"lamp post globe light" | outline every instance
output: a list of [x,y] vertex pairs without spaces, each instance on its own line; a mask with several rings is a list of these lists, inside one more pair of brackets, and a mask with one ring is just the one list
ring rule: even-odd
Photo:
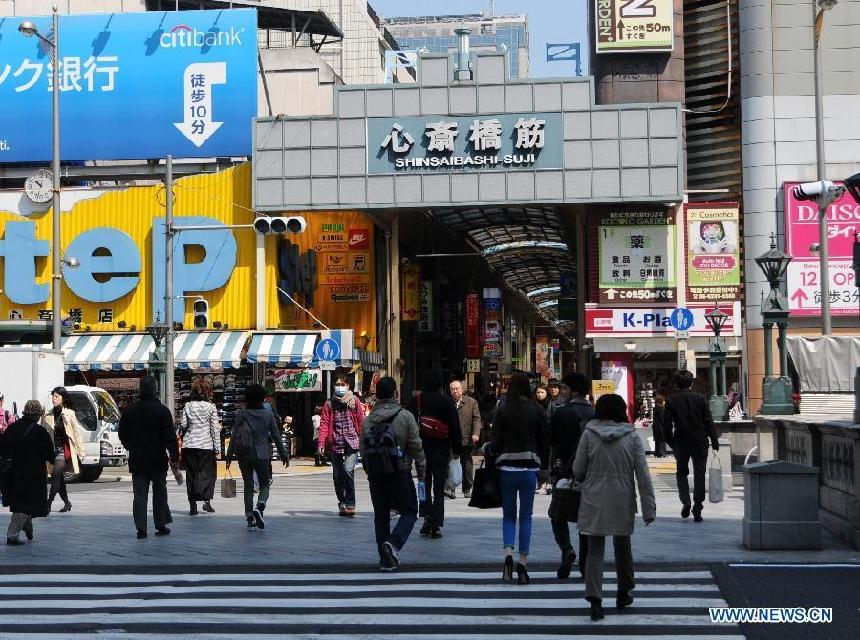
[[146,331],[152,338],[155,344],[155,349],[150,353],[149,360],[149,369],[151,374],[156,377],[159,387],[159,398],[164,404],[167,390],[165,380],[166,376],[167,362],[164,341],[169,329],[168,324],[160,321],[160,313],[156,312],[156,317],[154,322],[146,327]]
[[[770,250],[755,259],[756,264],[760,267],[769,285],[769,294],[762,299],[761,313],[763,320],[765,371],[762,386],[762,405],[758,413],[766,415],[794,415],[794,405],[792,401],[792,387],[788,372],[788,358],[786,342],[787,323],[789,314],[788,304],[780,289],[781,280],[792,257],[777,248],[775,236],[772,232]],[[778,345],[780,365],[780,376],[773,376],[772,330],[775,324],[778,330]]]
[[61,349],[61,331],[62,327],[61,308],[61,285],[62,275],[61,268],[60,209],[60,163],[59,80],[59,24],[57,7],[55,4],[52,8],[52,31],[49,38],[39,32],[38,28],[32,21],[26,20],[21,22],[17,30],[26,37],[36,36],[43,45],[48,49],[53,60],[52,69],[52,172],[53,176],[52,219],[52,295],[52,346],[56,351]]
[[726,420],[728,416],[728,402],[727,397],[725,364],[726,356],[720,336],[723,327],[728,320],[729,316],[719,308],[719,302],[714,302],[714,308],[705,314],[706,322],[714,334],[709,353],[711,388],[710,407],[712,415],[715,420]]

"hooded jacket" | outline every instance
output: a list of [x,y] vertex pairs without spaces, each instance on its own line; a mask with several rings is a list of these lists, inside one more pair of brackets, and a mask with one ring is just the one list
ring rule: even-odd
[[[252,460],[269,460],[271,456],[270,441],[274,442],[278,451],[281,460],[286,463],[290,458],[283,444],[276,420],[271,410],[264,408],[250,409],[246,408],[237,412],[235,425],[239,424],[241,420],[246,420],[251,429],[254,445],[253,450],[242,456],[241,459]],[[230,440],[225,460],[229,461],[240,456],[235,455],[233,449],[233,439]]]
[[[397,444],[404,453],[404,468],[410,471],[414,460],[418,481],[424,480],[426,468],[426,461],[417,423],[412,413],[402,407],[393,399],[378,400],[370,414],[365,419],[362,430],[368,432],[377,424],[393,420],[394,427]],[[365,445],[363,437],[360,442],[360,451],[363,459],[365,456]]]
[[624,536],[633,534],[635,514],[637,510],[635,481],[638,486],[643,518],[649,520],[656,517],[656,506],[654,493],[642,443],[630,424],[604,420],[592,420],[587,425],[578,446],[573,466],[573,477],[583,483],[577,526],[582,534],[600,536],[615,535]]

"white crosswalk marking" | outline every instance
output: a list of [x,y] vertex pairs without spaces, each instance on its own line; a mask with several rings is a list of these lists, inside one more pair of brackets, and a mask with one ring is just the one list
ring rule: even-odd
[[619,613],[614,608],[614,573],[605,573],[605,620],[591,622],[581,580],[558,581],[553,572],[532,571],[532,585],[520,586],[503,584],[497,571],[405,571],[401,573],[296,573],[229,570],[221,573],[151,572],[139,574],[107,570],[100,572],[6,574],[0,619],[0,638],[105,638],[150,638],[165,634],[212,640],[223,638],[327,638],[415,640],[441,640],[454,637],[470,640],[487,640],[515,631],[518,637],[552,640],[573,635],[588,639],[613,637],[688,640],[698,637],[725,640],[743,639],[737,626],[711,626],[707,608],[727,606],[709,571],[639,571],[634,606]]

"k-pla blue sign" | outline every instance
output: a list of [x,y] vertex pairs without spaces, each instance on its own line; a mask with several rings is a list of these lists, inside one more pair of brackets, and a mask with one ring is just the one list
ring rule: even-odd
[[[59,24],[60,158],[71,161],[159,158],[171,154],[177,157],[241,156],[251,154],[251,126],[257,107],[256,54],[256,13],[255,9],[60,16]],[[42,161],[52,158],[52,47],[17,31],[23,17],[0,19],[0,163]],[[50,17],[32,18],[40,33],[52,39]]]

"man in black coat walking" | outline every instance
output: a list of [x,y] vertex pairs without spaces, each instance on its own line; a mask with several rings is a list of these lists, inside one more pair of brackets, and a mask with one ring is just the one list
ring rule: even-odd
[[176,432],[171,412],[157,399],[158,387],[155,377],[147,376],[140,381],[140,399],[129,406],[122,416],[119,428],[119,438],[129,453],[129,467],[132,477],[134,498],[133,513],[138,539],[147,538],[147,508],[150,483],[153,490],[153,517],[157,535],[167,535],[171,532],[167,525],[173,521],[167,499],[166,477],[168,468],[168,454],[170,465],[176,465],[179,457]]
[[[709,440],[714,452],[719,450],[718,435],[707,400],[704,396],[691,390],[694,378],[691,372],[684,370],[678,372],[675,377],[675,383],[679,390],[666,401],[663,424],[664,438],[674,451],[676,459],[676,477],[680,501],[682,502],[681,518],[688,518],[692,510],[695,522],[702,522],[701,514],[705,495],[705,473],[707,462]],[[694,478],[693,503],[691,508],[688,474],[690,461],[692,459]]]
[[[419,425],[423,449],[426,457],[426,472],[425,477],[426,501],[420,504],[420,515],[426,518],[419,534],[437,539],[442,537],[441,529],[444,524],[444,510],[445,488],[452,451],[455,456],[459,457],[462,450],[462,435],[458,413],[452,397],[442,394],[442,377],[437,371],[428,370],[423,375],[421,392],[410,401],[407,408],[415,417]],[[425,429],[421,428],[422,416],[440,420],[448,426],[448,438],[440,439],[428,437]]]

